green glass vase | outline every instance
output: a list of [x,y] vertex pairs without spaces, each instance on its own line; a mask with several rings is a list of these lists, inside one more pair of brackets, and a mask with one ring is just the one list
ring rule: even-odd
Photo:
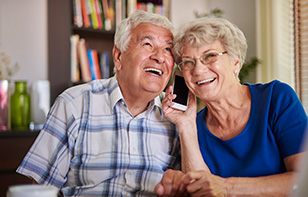
[[30,123],[31,119],[30,110],[31,109],[30,102],[31,104],[30,96],[27,91],[27,82],[25,81],[15,81],[15,90],[11,97],[11,104],[10,102],[11,110],[11,126],[12,130],[28,130],[29,128]]

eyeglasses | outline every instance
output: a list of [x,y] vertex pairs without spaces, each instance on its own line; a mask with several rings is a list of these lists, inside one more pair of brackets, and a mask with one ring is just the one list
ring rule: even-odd
[[202,55],[198,58],[194,59],[186,59],[178,64],[179,69],[182,71],[192,70],[195,66],[196,64],[196,60],[200,59],[201,63],[205,65],[213,63],[217,61],[218,57],[219,56],[227,53],[227,51],[223,51],[225,52],[216,53],[214,52],[210,53],[206,53]]

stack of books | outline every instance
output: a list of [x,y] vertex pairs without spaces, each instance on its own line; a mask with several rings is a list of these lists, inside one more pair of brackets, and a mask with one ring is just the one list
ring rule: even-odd
[[108,51],[100,52],[94,49],[87,49],[86,44],[86,39],[82,38],[77,34],[70,36],[71,48],[71,80],[73,83],[86,82],[97,79],[110,78],[110,55]]
[[103,29],[107,31],[113,30],[123,19],[131,15],[137,9],[160,14],[169,18],[169,0],[121,0],[73,0],[74,16],[74,26],[81,27],[97,29]]

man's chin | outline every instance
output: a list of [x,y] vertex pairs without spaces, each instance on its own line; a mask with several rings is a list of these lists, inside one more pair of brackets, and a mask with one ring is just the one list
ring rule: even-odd
[[164,88],[159,88],[155,89],[148,89],[147,92],[151,94],[153,94],[154,98],[155,97],[159,95],[163,92]]

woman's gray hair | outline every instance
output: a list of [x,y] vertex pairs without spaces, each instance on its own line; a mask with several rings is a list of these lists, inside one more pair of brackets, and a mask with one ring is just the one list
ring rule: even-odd
[[173,36],[174,32],[174,28],[172,24],[169,20],[169,19],[161,15],[157,14],[155,14],[140,10],[136,10],[132,15],[125,19],[121,21],[116,30],[115,36],[114,39],[114,43],[121,52],[127,51],[126,50],[131,37],[131,30],[141,23],[148,23],[162,27],[168,30],[172,33]]
[[222,18],[217,18],[205,17],[196,19],[191,22],[187,23],[178,33],[175,37],[173,51],[176,63],[177,62],[178,64],[181,60],[181,56],[183,49],[184,44],[194,47],[200,47],[205,45],[210,44],[217,40],[221,42],[224,48],[228,53],[231,59],[239,57],[240,70],[245,61],[247,49],[247,44],[246,39],[242,31],[235,25],[231,23],[227,20]]

